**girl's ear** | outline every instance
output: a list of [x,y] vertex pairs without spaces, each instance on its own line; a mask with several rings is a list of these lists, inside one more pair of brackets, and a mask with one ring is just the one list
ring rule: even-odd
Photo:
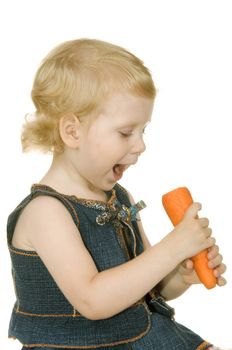
[[71,148],[78,148],[79,144],[80,136],[80,122],[78,118],[73,114],[69,114],[62,117],[61,118],[59,122],[59,130],[60,136],[65,145],[66,145]]

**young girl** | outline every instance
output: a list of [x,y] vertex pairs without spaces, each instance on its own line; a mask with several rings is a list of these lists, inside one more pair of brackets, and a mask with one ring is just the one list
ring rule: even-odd
[[214,239],[207,218],[195,219],[200,207],[199,203],[192,204],[181,223],[159,243],[151,246],[144,232],[138,213],[144,206],[143,201],[135,204],[130,194],[118,184],[127,168],[137,162],[144,149],[143,132],[151,118],[155,93],[155,88],[149,71],[137,57],[120,47],[101,41],[84,39],[66,42],[54,49],[43,61],[36,75],[32,91],[32,98],[36,108],[34,117],[26,121],[22,133],[23,150],[36,149],[53,153],[53,160],[50,168],[40,182],[32,186],[30,193],[8,217],[8,243],[12,261],[12,271],[17,299],[13,309],[9,330],[9,337],[17,338],[23,345],[23,349],[61,349],[170,350],[194,350],[213,349],[213,345],[174,320],[174,311],[165,301],[179,297],[193,284],[199,282],[189,258],[208,247],[209,265],[214,271],[219,287],[227,283],[221,275],[226,271]]

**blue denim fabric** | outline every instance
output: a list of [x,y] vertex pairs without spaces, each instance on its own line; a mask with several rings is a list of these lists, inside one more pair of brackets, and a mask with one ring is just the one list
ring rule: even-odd
[[[23,347],[22,350],[60,350],[60,348],[42,347],[32,347],[34,348]],[[132,347],[130,346],[130,342],[129,344],[126,344],[115,346],[111,349],[118,350],[132,350]],[[97,347],[93,348],[88,348],[88,350],[108,350],[112,348],[106,347],[95,348]],[[70,348],[62,348],[62,350],[70,350]]]
[[[9,216],[7,229],[8,233],[8,242],[12,263],[12,271],[17,299],[12,312],[9,329],[9,337],[16,337],[23,345],[46,344],[68,346],[109,346],[124,343],[143,335],[148,330],[149,324],[147,311],[141,301],[128,309],[106,320],[93,321],[85,318],[69,303],[61,292],[37,253],[14,248],[11,243],[14,230],[17,220],[21,212],[32,199],[39,195],[53,196],[62,202],[70,213],[81,234],[84,243],[91,255],[99,271],[107,269],[124,263],[129,260],[136,245],[136,254],[140,254],[143,250],[142,241],[139,235],[136,222],[132,223],[133,230],[114,219],[102,225],[96,224],[96,218],[104,212],[114,213],[116,209],[110,201],[113,195],[109,193],[109,203],[105,204],[97,201],[86,201],[80,200],[73,196],[65,196],[46,186],[33,186],[31,192]],[[119,208],[123,204],[131,206],[126,194],[120,187],[116,186],[117,197],[119,202]],[[126,239],[134,244],[126,244]]]
[[[60,350],[60,348],[41,347],[32,347],[34,348],[23,347],[22,350]],[[115,346],[112,348],[115,350],[132,350],[132,346],[131,348],[130,344],[125,344],[121,345]],[[88,350],[108,350],[111,348],[107,347],[95,348],[97,347],[93,348],[88,348]],[[62,348],[62,350],[70,350],[70,348]]]
[[[15,226],[20,213],[31,200],[39,195],[53,196],[62,202],[69,212],[79,230],[85,245],[92,257],[99,271],[105,270],[124,263],[143,252],[143,245],[136,221],[130,220],[126,222],[122,221],[117,213],[123,206],[130,207],[131,205],[125,190],[117,184],[114,189],[117,199],[117,205],[113,200],[113,193],[108,193],[109,199],[108,203],[81,200],[73,196],[62,195],[48,186],[38,185],[33,186],[31,192],[9,216],[7,229],[8,237],[8,244],[12,261],[12,273],[15,285],[17,299],[12,312],[9,329],[9,337],[15,337],[28,349],[29,347],[39,349],[73,349],[81,348],[105,350],[113,346],[114,350],[140,350],[145,349],[164,350],[195,350],[204,341],[199,336],[172,320],[169,314],[169,309],[151,302],[156,292],[152,291],[131,307],[108,319],[95,321],[87,319],[71,306],[60,290],[44,265],[37,253],[14,248],[11,243]],[[166,316],[159,314],[165,310]]]
[[139,350],[143,349],[150,350],[196,350],[199,345],[201,350],[206,350],[210,345],[210,343],[205,342],[205,345],[202,338],[187,328],[171,319],[164,316],[158,313],[153,313],[151,317],[151,328],[147,335],[131,344],[132,350]]
[[[112,348],[115,350],[132,350],[132,349],[129,344],[125,344],[123,345],[117,345]],[[61,350],[57,348],[46,348],[48,347],[44,348],[45,347],[39,348],[27,348],[23,347],[22,350]],[[99,348],[88,348],[88,350],[108,350],[111,348],[107,347],[101,348],[103,347]],[[62,348],[62,350],[70,350],[70,348]]]

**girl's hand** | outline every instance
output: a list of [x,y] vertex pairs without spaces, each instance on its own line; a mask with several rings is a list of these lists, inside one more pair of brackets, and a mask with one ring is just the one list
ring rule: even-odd
[[[208,266],[214,270],[214,274],[217,279],[217,282],[218,286],[223,286],[227,283],[225,278],[221,276],[226,270],[226,265],[222,263],[223,257],[219,254],[219,250],[218,246],[215,245],[208,249],[208,257],[209,261]],[[188,285],[201,283],[193,267],[193,262],[189,259],[188,259],[181,263],[179,268],[179,272],[181,275],[184,282],[184,283],[189,284]]]
[[208,257],[209,261],[208,266],[214,270],[214,274],[217,279],[217,283],[219,286],[223,286],[227,283],[225,278],[221,276],[221,275],[225,273],[226,269],[226,265],[223,263],[222,262],[223,258],[221,254],[219,254],[219,247],[216,245],[215,245],[209,249]]
[[169,247],[170,253],[170,257],[175,260],[177,259],[177,265],[186,259],[196,255],[198,253],[215,245],[215,238],[212,237],[212,229],[208,227],[210,221],[206,218],[198,218],[198,212],[201,208],[200,203],[193,203],[186,211],[182,220],[163,240]]

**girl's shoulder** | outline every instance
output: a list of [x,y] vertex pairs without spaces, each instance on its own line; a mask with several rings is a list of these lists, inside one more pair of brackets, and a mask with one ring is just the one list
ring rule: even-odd
[[37,234],[41,235],[41,231],[49,227],[49,221],[53,221],[54,228],[59,225],[61,220],[67,222],[69,219],[69,213],[67,216],[67,211],[59,200],[51,196],[40,195],[33,198],[22,208],[18,214],[17,220],[15,220],[15,224],[14,231],[12,239],[12,245],[16,248],[27,250],[35,250],[31,242],[33,236]]

